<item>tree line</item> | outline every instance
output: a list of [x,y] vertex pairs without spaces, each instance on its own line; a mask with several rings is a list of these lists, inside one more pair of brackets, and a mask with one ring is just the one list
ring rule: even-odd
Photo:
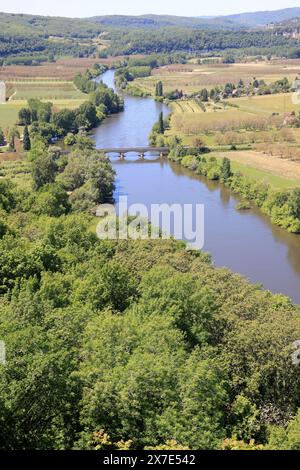
[[[225,269],[214,269],[208,254],[186,250],[182,243],[172,240],[99,240],[95,233],[94,206],[110,199],[114,181],[111,163],[92,148],[83,151],[79,146],[68,156],[34,138],[29,156],[32,186],[20,187],[7,178],[0,179],[0,337],[6,344],[6,362],[0,364],[0,445],[1,449],[161,449],[300,448],[299,433],[300,382],[298,367],[292,362],[293,344],[300,336],[299,310],[285,297],[267,292]],[[232,179],[229,161],[222,161],[219,177]],[[200,158],[196,165],[214,164]]]

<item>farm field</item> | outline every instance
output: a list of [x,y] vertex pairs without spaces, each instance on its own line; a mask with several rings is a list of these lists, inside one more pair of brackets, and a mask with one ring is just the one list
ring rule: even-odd
[[11,90],[11,101],[26,101],[29,99],[36,98],[42,100],[64,100],[83,99],[85,98],[84,94],[76,89],[72,81],[60,81],[42,80],[36,79],[38,80],[22,81],[15,81],[7,82],[7,84]]
[[264,181],[277,189],[289,189],[295,187],[299,187],[300,183],[300,163],[279,158],[275,156],[270,157],[258,152],[250,151],[235,151],[233,152],[223,152],[210,154],[218,158],[222,158],[226,157],[230,159],[232,163],[232,167],[234,171],[238,171],[247,176],[256,180]]
[[30,163],[25,160],[21,160],[15,153],[15,157],[12,153],[11,156],[0,156],[0,180],[5,177],[8,178],[21,189],[30,190],[32,183],[30,172]]
[[201,113],[205,112],[203,110],[197,101],[190,99],[192,100],[176,101],[172,104],[172,108],[175,113],[183,114],[190,113]]
[[0,127],[4,128],[13,126],[15,123],[18,117],[18,113],[21,108],[23,103],[22,101],[22,104],[18,103],[15,103],[9,102],[4,104],[0,104]]
[[241,78],[246,84],[254,78],[263,79],[267,83],[273,82],[281,78],[286,77],[290,80],[294,80],[296,76],[300,74],[300,60],[280,60],[272,62],[259,62],[235,64],[199,64],[174,64],[155,69],[152,76],[135,80],[135,84],[147,92],[154,93],[155,85],[159,80],[163,82],[165,93],[175,89],[179,89],[188,94],[193,93],[204,87],[211,88],[217,85],[224,85],[227,83],[237,83]]
[[65,80],[72,80],[77,73],[84,73],[89,68],[96,63],[99,63],[110,66],[122,59],[122,57],[115,57],[104,59],[86,58],[62,58],[52,63],[46,63],[36,66],[22,66],[18,65],[0,66],[0,80],[22,79],[31,78],[49,78]]
[[233,99],[226,100],[230,103],[234,105],[238,105],[240,110],[256,114],[264,114],[269,115],[272,113],[276,113],[283,114],[286,112],[291,112],[293,111],[297,113],[300,112],[300,99],[298,104],[293,102],[293,93],[287,93],[285,94],[281,94],[269,95],[250,97],[244,97]]
[[225,107],[219,103],[215,112],[212,106],[208,107],[205,103],[206,112],[203,112],[200,106],[194,104],[194,100],[189,100],[187,101],[179,101],[175,103],[172,103],[172,109],[173,111],[170,122],[170,128],[169,135],[178,135],[183,138],[186,143],[189,143],[191,137],[195,137],[195,135],[201,134],[205,135],[205,139],[207,139],[208,129],[213,129],[219,125],[230,122],[238,124],[242,121],[240,120],[253,118],[253,112],[246,111],[233,107]]
[[18,117],[18,113],[20,109],[26,107],[28,99],[38,99],[44,101],[49,101],[53,103],[54,110],[59,110],[64,108],[75,109],[81,105],[86,99],[86,95],[78,90],[77,90],[72,81],[46,80],[42,80],[39,78],[36,80],[18,80],[6,82],[10,97],[8,102],[0,105],[0,127],[5,128],[13,126],[16,122]]
[[[194,145],[195,139],[201,138],[204,144],[217,151],[211,154],[219,158],[227,157],[231,159],[234,170],[242,173],[256,180],[266,181],[271,185],[279,189],[286,189],[300,186],[300,165],[299,160],[300,128],[277,128],[270,124],[265,128],[262,124],[266,122],[273,123],[277,121],[282,124],[286,113],[295,112],[296,116],[300,113],[300,104],[294,103],[292,93],[282,94],[234,98],[215,104],[211,102],[205,103],[206,112],[193,100],[182,100],[172,103],[172,113],[170,123],[170,128],[166,132],[167,136],[180,136],[184,145]],[[271,152],[263,150],[259,151],[262,146],[271,148]],[[238,150],[229,152],[233,142]],[[285,149],[283,155],[281,147]],[[230,144],[230,139],[234,140]]]
[[[285,113],[294,111],[297,116],[300,111],[300,104],[294,104],[292,100],[292,93],[289,94],[281,94],[230,99],[216,105],[210,102],[205,104],[206,113],[194,100],[179,101],[171,103],[172,111],[173,111],[170,122],[170,128],[169,135],[178,135],[183,138],[185,143],[189,144],[192,138],[200,134],[205,140],[208,145],[216,145],[215,139],[211,136],[217,132],[222,132],[223,127],[230,126],[237,129],[242,136],[241,130],[245,122],[271,118],[274,113],[279,115],[283,121]],[[292,131],[298,143],[300,137],[298,129],[293,129]],[[258,130],[255,135],[258,142],[261,137]]]

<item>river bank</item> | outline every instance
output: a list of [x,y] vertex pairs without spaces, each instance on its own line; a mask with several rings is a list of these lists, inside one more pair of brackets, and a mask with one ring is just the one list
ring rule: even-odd
[[[205,207],[205,239],[204,250],[211,254],[215,266],[226,266],[235,272],[243,274],[254,283],[259,283],[274,292],[280,292],[292,298],[294,302],[300,303],[300,237],[272,224],[267,216],[254,207],[247,211],[237,211],[236,206],[243,199],[224,186],[215,181],[210,181],[177,163],[167,159],[157,160],[155,155],[147,155],[144,161],[137,160],[137,154],[128,154],[123,162],[111,154],[111,160],[116,173],[116,189],[114,195],[116,199],[121,195],[127,195],[129,204],[142,203],[149,207],[154,203],[181,204],[196,204],[203,203]],[[148,136],[161,111],[166,115],[171,112],[167,107],[149,98],[139,98],[124,95],[124,112],[109,117],[94,131],[94,138],[97,148],[148,145]],[[108,71],[102,79],[109,87],[114,86],[114,71]]]

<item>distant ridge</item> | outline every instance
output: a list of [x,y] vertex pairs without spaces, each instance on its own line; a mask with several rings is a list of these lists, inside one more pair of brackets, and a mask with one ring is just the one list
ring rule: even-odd
[[86,19],[89,21],[102,26],[117,27],[146,28],[176,27],[185,28],[201,29],[202,28],[219,28],[232,29],[239,28],[242,26],[229,19],[221,17],[188,17],[169,15],[164,15],[147,14],[138,16],[116,15],[97,16]]
[[245,26],[253,26],[251,27],[260,26],[264,26],[271,23],[277,23],[292,19],[300,16],[300,7],[296,7],[292,8],[288,8],[279,10],[271,11],[264,11],[236,14],[219,17],[225,20],[228,20],[240,25]]
[[96,16],[88,18],[68,18],[22,14],[0,13],[0,26],[2,34],[23,34],[52,35],[59,35],[81,37],[90,37],[98,34],[102,31],[108,28],[137,29],[156,29],[165,27],[176,28],[234,30],[264,27],[267,25],[281,23],[300,17],[300,7],[295,7],[272,11],[266,11],[245,13],[214,17],[206,16],[191,17],[185,16],[163,15],[147,14],[138,16],[126,15],[114,15]]
[[233,29],[245,27],[254,27],[265,26],[271,23],[280,23],[300,16],[300,7],[295,7],[271,11],[245,12],[245,13],[214,17],[210,16],[186,17],[180,16],[147,14],[139,16],[116,15],[102,16],[98,16],[87,19],[94,23],[109,26],[126,26],[138,28],[152,28],[173,26],[180,27],[191,27],[196,29],[203,28],[212,28],[216,27],[228,29]]

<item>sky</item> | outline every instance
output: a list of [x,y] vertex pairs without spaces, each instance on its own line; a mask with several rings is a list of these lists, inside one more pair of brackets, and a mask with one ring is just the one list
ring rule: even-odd
[[99,15],[118,14],[137,15],[150,13],[155,14],[165,14],[187,16],[210,16],[225,15],[235,13],[268,10],[273,10],[292,7],[300,7],[300,0],[240,0],[238,3],[237,0],[212,0],[206,2],[199,0],[152,0],[148,2],[147,0],[107,0],[109,1],[90,0],[0,0],[0,11],[2,12],[35,14],[57,16],[78,17],[87,17]]

